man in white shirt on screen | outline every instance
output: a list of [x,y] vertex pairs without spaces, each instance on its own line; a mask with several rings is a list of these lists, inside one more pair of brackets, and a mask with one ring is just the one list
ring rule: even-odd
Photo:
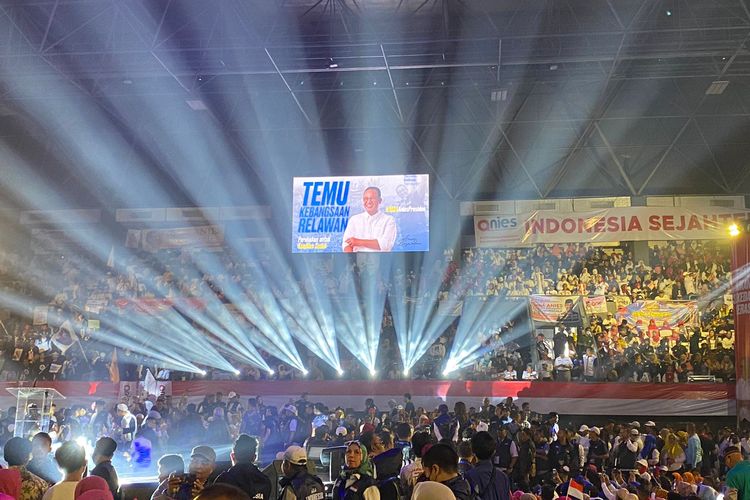
[[392,250],[397,236],[397,226],[394,218],[379,211],[379,206],[382,201],[380,188],[372,186],[365,189],[363,193],[363,206],[365,211],[351,217],[344,232],[342,246],[344,252],[388,252]]

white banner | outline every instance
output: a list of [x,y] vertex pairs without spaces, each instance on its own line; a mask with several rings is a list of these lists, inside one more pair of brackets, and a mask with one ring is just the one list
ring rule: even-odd
[[562,213],[553,211],[537,211],[524,214],[508,215],[474,216],[476,247],[518,247],[539,243],[598,242],[722,239],[728,238],[727,226],[732,222],[750,218],[750,211],[742,209],[730,210],[710,207],[690,209],[675,207],[621,207],[595,211]]
[[[222,226],[212,225],[206,226],[198,226],[168,229],[155,229],[143,230],[141,234],[141,243],[144,250],[151,252],[155,252],[159,250],[166,249],[190,247],[195,248],[219,246],[223,245],[224,239],[224,232]],[[125,245],[131,245],[134,237],[129,234]]]

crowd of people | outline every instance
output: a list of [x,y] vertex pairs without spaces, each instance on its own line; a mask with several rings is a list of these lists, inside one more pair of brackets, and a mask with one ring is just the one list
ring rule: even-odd
[[[270,499],[271,479],[260,470],[276,459],[280,465],[279,498],[283,500],[332,498],[357,500],[402,499],[432,500],[453,499],[551,500],[557,498],[624,500],[666,499],[717,500],[721,498],[746,498],[750,491],[750,428],[733,429],[692,422],[676,425],[659,425],[653,420],[624,422],[608,420],[598,427],[583,422],[563,424],[556,413],[541,415],[510,397],[500,401],[482,400],[473,407],[458,401],[451,412],[445,403],[435,408],[416,407],[407,393],[402,401],[388,400],[387,408],[379,409],[372,398],[365,401],[365,411],[327,407],[324,403],[309,401],[306,395],[279,408],[264,405],[262,399],[211,394],[197,405],[162,397],[135,398],[115,405],[99,400],[92,407],[52,408],[52,426],[47,433],[28,425],[20,436],[12,437],[12,415],[2,419],[5,469],[0,469],[0,496],[23,500],[123,498],[118,476],[159,476],[152,499]],[[324,480],[311,472],[321,463],[316,448],[340,455],[342,466]]]
[[[521,249],[467,248],[457,260],[450,250],[428,265],[418,259],[393,261],[391,272],[366,259],[307,255],[302,274],[275,265],[263,252],[242,260],[229,252],[176,251],[131,254],[121,262],[101,269],[83,255],[56,256],[0,252],[0,288],[12,305],[0,308],[4,314],[0,324],[0,380],[107,380],[112,376],[113,336],[119,335],[116,324],[126,315],[157,314],[157,308],[172,301],[193,300],[187,307],[230,307],[238,299],[291,305],[323,290],[334,304],[333,311],[350,309],[338,301],[362,295],[363,286],[388,296],[384,310],[377,359],[382,360],[381,378],[396,379],[404,377],[394,321],[394,300],[415,302],[438,308],[457,293],[461,298],[480,297],[515,300],[531,294],[605,296],[613,312],[620,300],[663,299],[699,299],[701,313],[698,325],[619,324],[612,314],[584,315],[577,324],[565,322],[534,341],[537,330],[527,314],[486,333],[482,355],[472,364],[454,372],[453,377],[478,380],[572,380],[682,382],[690,375],[707,375],[719,380],[731,380],[734,372],[734,330],[731,305],[724,302],[730,267],[727,247],[711,241],[680,241],[651,246],[649,261],[636,261],[630,244],[606,248],[584,244],[537,245]],[[260,347],[259,352],[273,372],[239,362],[240,380],[335,379],[339,374],[300,342],[294,343],[309,373],[305,374]],[[116,353],[120,380],[142,380],[146,369],[173,380],[234,378],[235,374],[203,365],[206,375],[159,366],[158,361],[126,347]],[[440,379],[461,317],[459,312],[411,370],[410,378]],[[340,345],[340,364],[349,378],[368,378],[369,372],[347,348]],[[278,308],[290,330],[298,334],[305,330],[287,307]],[[183,317],[197,333],[210,335],[195,318]],[[38,318],[31,306],[40,304],[47,310]],[[253,330],[247,320],[235,314],[239,325]]]

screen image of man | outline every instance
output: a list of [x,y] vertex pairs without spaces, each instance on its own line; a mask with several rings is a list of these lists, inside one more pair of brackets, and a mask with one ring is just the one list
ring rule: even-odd
[[344,232],[342,246],[344,252],[388,252],[392,250],[397,236],[397,226],[394,218],[379,211],[379,207],[382,199],[379,187],[370,186],[363,191],[363,206],[365,211],[351,217]]

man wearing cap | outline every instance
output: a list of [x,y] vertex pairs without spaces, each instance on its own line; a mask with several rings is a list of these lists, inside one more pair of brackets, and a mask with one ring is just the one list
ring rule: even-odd
[[289,446],[284,453],[284,457],[281,468],[284,476],[280,481],[282,490],[278,500],[323,500],[325,497],[325,488],[321,479],[316,476],[309,474],[307,467],[307,456],[305,450],[298,446]]
[[129,410],[128,405],[121,403],[116,406],[118,418],[120,419],[119,423],[121,440],[120,442],[126,450],[129,447],[133,440],[137,431],[137,420],[133,414]]
[[[300,423],[298,416],[298,408],[292,404],[288,404],[282,408],[282,434],[284,438],[284,443],[288,445],[294,443],[295,436],[297,435],[298,427]],[[301,442],[296,444],[302,444]]]
[[271,483],[268,477],[259,470],[254,464],[257,455],[258,439],[242,433],[234,443],[230,456],[233,466],[218,476],[214,482],[233,485],[248,494],[251,499],[266,500],[271,500]]
[[96,443],[92,456],[95,466],[89,475],[103,478],[107,483],[109,489],[114,499],[117,500],[121,498],[118,476],[111,462],[117,448],[117,444],[114,439],[107,437],[101,437]]
[[589,440],[590,438],[589,448],[587,456],[587,463],[595,465],[600,471],[604,463],[608,458],[608,453],[607,444],[600,438],[601,434],[601,430],[596,426],[589,429]]
[[617,449],[615,454],[615,465],[622,470],[628,470],[635,469],[636,460],[639,458],[642,447],[642,443],[640,440],[640,433],[637,428],[632,428],[629,432],[628,438],[623,440],[617,445]]
[[211,447],[205,446],[198,446],[192,449],[190,462],[188,468],[188,474],[171,473],[166,485],[163,484],[153,493],[152,500],[191,500],[199,494],[203,489],[209,485],[208,479],[215,469],[216,453]]
[[155,410],[149,411],[146,419],[141,427],[138,431],[136,437],[148,440],[152,451],[152,456],[159,456],[161,447],[158,432],[158,428],[161,422],[161,414]]
[[728,470],[726,478],[726,490],[724,498],[728,500],[747,500],[750,496],[750,461],[743,460],[742,454],[739,447],[731,446],[726,449],[724,456],[724,463]]

